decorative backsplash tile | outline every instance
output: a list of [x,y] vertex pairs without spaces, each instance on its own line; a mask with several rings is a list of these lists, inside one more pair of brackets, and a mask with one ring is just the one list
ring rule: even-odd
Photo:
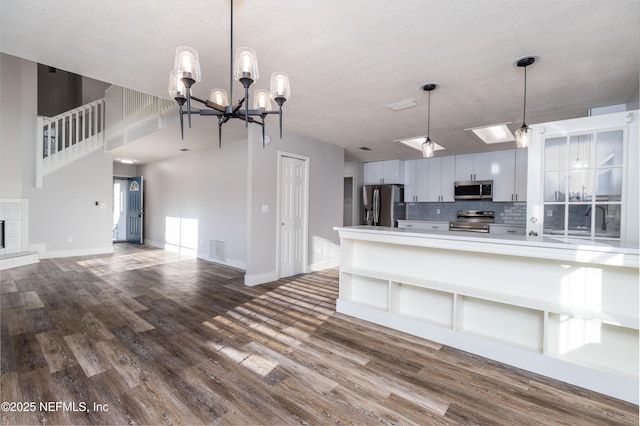
[[416,202],[406,203],[406,219],[411,220],[440,221],[446,222],[455,221],[457,210],[488,210],[495,211],[495,223],[500,224],[526,225],[526,214],[527,202],[499,202],[501,203],[479,200],[469,200],[469,201],[443,202],[420,203]]

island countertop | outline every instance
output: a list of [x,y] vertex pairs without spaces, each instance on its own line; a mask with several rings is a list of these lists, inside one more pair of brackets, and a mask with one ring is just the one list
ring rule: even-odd
[[596,240],[566,237],[545,236],[541,238],[533,238],[525,235],[495,234],[455,231],[437,231],[361,225],[363,226],[335,227],[342,237],[350,235],[355,236],[359,239],[382,240],[393,243],[395,239],[398,243],[418,246],[467,251],[473,251],[514,256],[529,257],[616,266],[639,268],[640,264],[640,250],[637,244],[629,244],[616,240]]

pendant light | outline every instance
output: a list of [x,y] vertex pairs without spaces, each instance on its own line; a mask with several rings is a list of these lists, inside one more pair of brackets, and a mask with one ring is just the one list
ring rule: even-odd
[[430,100],[431,92],[437,88],[437,84],[433,83],[428,83],[421,87],[423,90],[428,92],[428,115],[427,132],[427,136],[426,140],[422,143],[422,152],[424,158],[430,158],[434,156],[435,146],[434,142],[430,138]]
[[517,148],[527,148],[529,145],[533,134],[533,130],[527,126],[525,121],[526,107],[526,67],[533,64],[535,61],[535,57],[526,57],[519,59],[516,63],[518,67],[524,67],[524,94],[523,117],[523,122],[521,127],[516,130],[515,134],[516,144]]

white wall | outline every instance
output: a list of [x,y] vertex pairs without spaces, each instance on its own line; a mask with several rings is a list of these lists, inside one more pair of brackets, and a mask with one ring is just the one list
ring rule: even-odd
[[[29,248],[37,250],[42,258],[112,252],[111,234],[112,188],[112,159],[102,151],[97,151],[73,164],[46,176],[43,189],[35,189],[36,122],[37,102],[37,64],[20,58],[2,54],[0,58],[0,78],[2,90],[0,98],[0,126],[2,130],[0,145],[2,160],[0,198],[18,198],[28,200],[29,206],[28,224]],[[96,201],[104,203],[104,208],[95,205]]]
[[158,247],[164,247],[167,218],[196,219],[198,224],[198,242],[197,253],[200,258],[209,259],[210,240],[226,240],[227,256],[226,264],[244,269],[246,261],[246,236],[245,232],[246,214],[246,140],[242,141],[226,141],[221,148],[215,147],[190,152],[174,158],[138,166],[138,173],[143,176],[145,188],[145,242]]
[[131,177],[138,176],[137,166],[132,164],[125,164],[118,162],[113,162],[113,177]]
[[38,189],[31,185],[24,186],[24,196],[30,200],[30,242],[40,253],[41,257],[62,257],[112,252],[112,158],[102,151],[98,150],[79,160],[44,177],[43,188]]
[[[297,135],[284,133],[282,141],[278,136],[278,130],[268,128],[267,133],[271,134],[271,143],[263,150],[261,140],[261,128],[256,125],[249,127],[249,138],[251,145],[249,152],[249,175],[247,238],[247,263],[245,283],[252,285],[262,283],[279,278],[277,255],[277,242],[279,226],[277,214],[278,191],[277,184],[279,151],[309,158],[308,249],[307,263],[310,270],[317,270],[338,265],[339,237],[333,226],[341,226],[342,220],[344,149],[340,147]],[[261,207],[266,204],[270,207],[268,213],[262,213]]]
[[0,54],[0,198],[22,198],[23,170],[23,143],[19,143],[26,138],[31,137],[35,146],[37,87],[34,83],[37,77],[37,69],[36,64],[10,55]]

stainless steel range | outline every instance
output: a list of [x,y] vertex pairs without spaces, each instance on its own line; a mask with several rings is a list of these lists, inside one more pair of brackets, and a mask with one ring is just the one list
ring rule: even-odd
[[471,210],[458,210],[456,221],[449,223],[449,231],[456,231],[479,232],[488,233],[490,224],[495,223],[495,211]]

